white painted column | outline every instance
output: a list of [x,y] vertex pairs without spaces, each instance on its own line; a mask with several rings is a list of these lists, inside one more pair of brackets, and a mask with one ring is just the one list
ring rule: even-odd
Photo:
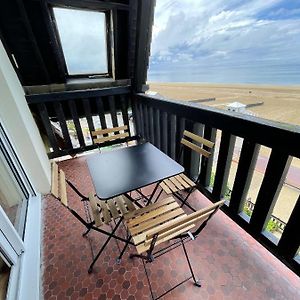
[[25,97],[24,91],[7,55],[1,41],[0,42],[0,120],[6,131],[9,136],[10,140],[13,145],[30,180],[37,192],[44,193],[48,193],[50,189],[51,173],[49,160],[43,143],[37,127],[27,104]]

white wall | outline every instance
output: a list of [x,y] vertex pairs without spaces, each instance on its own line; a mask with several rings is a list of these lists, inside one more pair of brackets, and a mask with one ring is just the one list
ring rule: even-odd
[[7,132],[11,141],[15,148],[25,170],[35,189],[41,193],[48,193],[50,189],[51,176],[50,163],[44,146],[37,127],[28,106],[25,98],[23,89],[13,68],[3,46],[2,42],[0,40],[0,120]]

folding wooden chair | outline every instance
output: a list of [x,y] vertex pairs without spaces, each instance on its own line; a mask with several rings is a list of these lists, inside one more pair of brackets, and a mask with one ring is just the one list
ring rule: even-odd
[[[138,257],[142,259],[150,290],[153,300],[154,298],[149,276],[144,261],[149,263],[154,261],[154,259],[182,245],[191,274],[192,275],[167,291],[155,299],[159,299],[183,283],[192,278],[196,286],[201,287],[200,282],[196,280],[186,249],[185,243],[196,238],[219,208],[226,200],[222,200],[205,208],[187,215],[172,196],[143,208],[130,212],[124,215],[125,223],[132,237],[134,245],[136,246],[137,254],[131,254],[130,258]],[[176,241],[161,248],[155,252],[154,251],[157,245],[167,242],[172,240]],[[190,231],[195,228],[197,229],[192,232]],[[198,227],[195,226],[199,223]]]
[[[111,238],[128,243],[128,240],[118,236],[115,234],[117,229],[122,222],[124,214],[134,211],[136,208],[132,202],[124,196],[119,196],[106,201],[102,201],[95,197],[93,193],[89,193],[88,198],[81,194],[78,190],[70,181],[66,179],[65,174],[62,170],[59,170],[57,165],[54,161],[52,164],[52,177],[51,194],[63,204],[86,228],[86,230],[83,234],[84,237],[91,229],[102,233],[108,236],[107,240],[104,243],[98,253],[94,258],[88,270],[89,273],[91,273],[94,265],[97,260],[107,245]],[[85,220],[75,211],[69,205],[67,190],[67,184],[72,188],[81,199],[81,200],[85,205],[85,212],[88,220]],[[112,221],[116,227],[112,228],[112,233],[100,228],[105,224],[111,225]],[[117,218],[118,222],[116,223]]]
[[100,147],[105,143],[110,142],[117,141],[121,143],[126,143],[128,147],[128,137],[130,137],[130,136],[127,124],[123,126],[110,128],[93,131],[91,133],[93,140],[94,144],[98,144],[99,150],[101,149]]
[[[190,179],[183,173],[178,175],[177,175],[167,179],[160,183],[161,190],[156,199],[156,202],[163,191],[168,195],[172,194],[182,202],[182,207],[185,203],[190,209],[194,210],[186,201],[195,188],[198,183],[200,178],[200,173],[195,182]],[[183,151],[184,147],[186,147],[200,155],[202,155],[203,159],[207,159],[212,153],[207,150],[203,149],[203,146],[208,147],[205,149],[213,149],[214,143],[200,136],[190,132],[185,129],[183,133],[183,137],[181,140],[181,145],[177,161],[180,161],[181,156],[183,155]],[[184,191],[188,190],[187,194],[184,198],[177,192]],[[202,147],[196,144],[196,143],[201,144]]]

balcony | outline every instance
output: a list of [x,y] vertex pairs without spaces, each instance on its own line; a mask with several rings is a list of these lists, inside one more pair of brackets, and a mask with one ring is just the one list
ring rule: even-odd
[[[299,279],[293,271],[299,273],[298,255],[299,239],[296,230],[299,224],[299,198],[296,203],[281,234],[276,236],[267,230],[267,224],[289,169],[292,157],[299,157],[299,127],[267,121],[251,116],[244,116],[234,113],[177,101],[153,98],[143,94],[132,94],[129,87],[117,87],[109,89],[45,94],[28,96],[27,100],[32,110],[37,112],[50,143],[48,156],[53,158],[69,154],[73,155],[98,147],[83,134],[84,130],[88,132],[99,126],[103,128],[114,126],[129,125],[131,138],[137,137],[150,142],[174,159],[178,153],[181,136],[184,129],[197,132],[214,141],[220,139],[214,155],[206,164],[185,153],[181,162],[185,167],[186,172],[192,177],[200,170],[201,180],[198,191],[194,192],[192,202],[196,209],[225,197],[227,204],[198,240],[189,244],[196,270],[203,281],[203,289],[197,290],[187,284],[170,295],[185,299],[188,292],[191,299],[205,298],[228,299],[238,298],[275,299],[283,295],[288,299],[296,298],[299,291]],[[121,266],[115,265],[118,249],[115,243],[111,242],[106,252],[97,264],[95,275],[88,276],[86,269],[91,257],[91,250],[89,242],[81,237],[82,229],[50,195],[44,203],[44,295],[47,300],[55,295],[59,297],[65,295],[76,297],[87,294],[92,298],[93,294],[103,298],[126,299],[131,295],[137,299],[148,298],[149,293],[140,263],[128,261],[128,255],[124,258]],[[255,164],[259,156],[259,145],[267,146],[271,150],[261,186],[250,217],[243,212]],[[71,179],[86,193],[92,188],[84,156],[59,163]],[[167,263],[157,260],[153,273],[153,281],[165,280],[163,285],[155,283],[158,288],[165,288],[177,278],[186,273],[185,268],[170,259]],[[229,198],[226,194],[237,136],[242,139],[236,174]],[[78,142],[59,143],[52,124],[59,128],[64,141],[72,140],[67,124],[70,120],[74,123]],[[93,250],[101,240],[98,236],[91,235]],[[291,270],[282,264],[277,258],[287,265]],[[175,250],[172,257],[178,257]]]
[[[91,245],[94,250],[99,249],[105,239],[103,235],[94,232],[90,233],[88,238],[81,237],[84,227],[55,199],[49,195],[44,199],[43,210],[44,225],[43,230],[43,291],[44,299],[112,299],[150,299],[150,293],[142,263],[138,260],[131,261],[127,255],[135,249],[131,247],[122,260],[121,266],[116,264],[115,259],[118,255],[118,248],[115,241],[111,241],[96,264],[93,272],[90,276],[86,271],[92,259]],[[163,299],[298,299],[300,295],[300,285],[299,278],[275,257],[227,216],[220,210],[196,240],[188,243],[187,247],[198,277],[203,282],[200,289],[196,287],[189,281],[168,295]],[[177,248],[168,255],[159,258],[149,266],[154,289],[159,294],[182,279],[186,277],[188,271],[181,248]],[[87,154],[77,158],[60,162],[60,167],[65,171],[68,178],[82,191],[87,194],[93,188],[86,162]],[[190,199],[190,203],[196,208],[202,208],[211,202],[199,192],[195,191]],[[76,209],[84,215],[83,208],[76,195],[71,198],[71,206]]]
[[[60,159],[60,166],[83,193],[88,193],[92,187],[85,160],[88,151],[97,150],[90,134],[94,129],[129,125],[130,140],[148,141],[175,160],[178,155],[180,141],[185,128],[217,143],[213,155],[207,162],[185,152],[180,162],[192,179],[200,172],[200,182],[190,200],[196,209],[225,198],[226,203],[196,241],[188,244],[196,272],[203,283],[202,289],[195,289],[189,281],[165,298],[174,299],[300,299],[300,251],[300,202],[299,189],[282,218],[274,213],[294,159],[300,159],[300,127],[289,124],[283,124],[191,103],[151,97],[145,94],[154,5],[155,1],[118,1],[62,0],[24,1],[6,1],[7,8],[0,11],[1,19],[0,71],[1,81],[1,120],[0,141],[7,138],[4,148],[10,171],[16,178],[16,186],[24,192],[22,219],[24,231],[17,232],[1,210],[0,218],[13,233],[4,235],[8,242],[4,253],[16,258],[7,260],[14,286],[9,290],[9,299],[24,299],[24,294],[29,299],[39,299],[39,277],[31,274],[39,274],[39,237],[33,240],[32,236],[40,234],[39,215],[43,214],[42,271],[42,295],[47,299],[149,299],[150,294],[141,264],[137,261],[129,261],[127,252],[120,266],[114,262],[119,249],[114,241],[110,242],[103,256],[97,261],[94,274],[88,275],[87,270],[94,250],[103,242],[100,234],[90,233],[88,238],[82,238],[83,227],[51,196],[45,196],[41,211],[39,196],[50,190],[50,159]],[[106,11],[108,74],[88,74],[73,77],[67,71],[52,12],[54,7],[70,7],[83,10]],[[179,250],[175,249],[166,260],[159,259],[151,266],[154,288],[159,294],[187,274]],[[266,147],[268,154],[262,164],[261,180],[256,180],[256,163],[262,161],[260,149]],[[71,205],[83,213],[78,200],[71,197]],[[275,233],[267,228],[271,220],[278,229]],[[249,192],[255,188],[257,194],[249,200]],[[297,188],[300,184],[296,172],[293,179]],[[7,133],[2,135],[2,122]],[[115,143],[106,143],[110,148]],[[42,138],[46,148],[46,156]]]

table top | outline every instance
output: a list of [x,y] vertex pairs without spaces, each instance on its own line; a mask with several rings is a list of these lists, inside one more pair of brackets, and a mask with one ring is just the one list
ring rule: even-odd
[[105,200],[137,189],[170,177],[174,176],[183,172],[184,168],[150,143],[147,143],[139,145],[133,146],[107,152],[95,154],[88,158],[87,161],[88,166],[97,195],[101,199]]

